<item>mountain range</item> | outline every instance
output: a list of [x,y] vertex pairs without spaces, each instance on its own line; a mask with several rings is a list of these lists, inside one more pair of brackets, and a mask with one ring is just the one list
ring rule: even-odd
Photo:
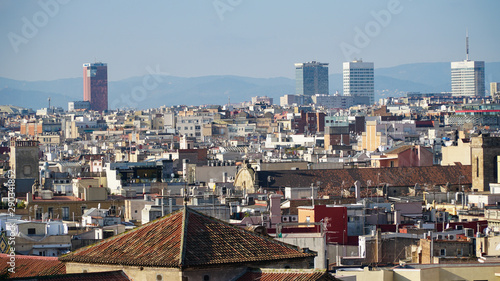
[[[121,108],[133,108],[142,109],[162,106],[181,105],[224,104],[248,101],[254,96],[268,96],[274,98],[275,103],[279,104],[279,97],[288,94],[295,94],[295,80],[283,77],[271,78],[255,78],[226,75],[218,75],[186,78],[166,75],[153,77],[139,76],[121,80],[108,82],[108,102],[110,109]],[[393,67],[375,69],[375,99],[391,96],[395,97],[404,95],[408,92],[451,92],[450,73],[450,63],[418,63],[401,65]],[[83,100],[83,78],[70,78],[47,81],[26,81],[14,80],[0,77],[0,105],[12,105],[35,109],[46,107],[50,96],[52,106],[59,106],[66,109],[69,101]],[[489,89],[489,83],[500,81],[500,62],[486,63],[485,78],[487,92]],[[342,93],[342,73],[334,73],[329,76],[330,94],[337,92]]]

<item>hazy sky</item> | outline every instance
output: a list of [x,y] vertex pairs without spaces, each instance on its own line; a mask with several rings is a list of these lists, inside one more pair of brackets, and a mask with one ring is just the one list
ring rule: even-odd
[[340,71],[342,62],[355,57],[374,62],[377,68],[417,62],[446,62],[465,59],[465,29],[469,29],[471,58],[488,62],[500,61],[500,24],[498,16],[500,1],[426,0],[404,0],[300,1],[286,0],[272,1],[250,0],[133,1],[115,0],[98,1],[90,0],[46,0],[34,1],[0,0],[0,76],[20,80],[48,80],[82,76],[82,63],[96,60],[108,63],[108,78],[113,81],[133,76],[148,74],[148,69],[157,69],[166,74],[185,77],[227,74],[255,77],[294,77],[294,63],[314,60],[330,63],[330,73]]

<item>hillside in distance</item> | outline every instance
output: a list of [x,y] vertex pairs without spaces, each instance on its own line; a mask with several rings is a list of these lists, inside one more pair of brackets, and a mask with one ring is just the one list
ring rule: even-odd
[[[279,97],[288,94],[295,94],[295,79],[281,77],[273,78],[255,78],[226,75],[217,75],[188,78],[164,75],[152,77],[155,82],[150,85],[143,85],[144,77],[134,77],[117,81],[110,81],[108,85],[108,102],[110,109],[123,108],[131,108],[142,109],[163,106],[180,105],[227,104],[229,100],[233,103],[248,101],[255,96],[268,96],[274,98],[274,103],[279,104]],[[392,67],[375,69],[375,96],[376,100],[383,97],[396,96],[401,96],[408,92],[451,92],[450,79],[450,62],[439,63],[422,63],[408,64]],[[47,98],[51,97],[51,105],[67,108],[68,101],[83,100],[83,82],[81,78],[71,78],[48,81],[20,81],[0,77],[0,104],[8,104],[28,108],[37,109],[48,106]],[[500,62],[486,63],[485,78],[487,91],[491,82],[500,82]],[[330,77],[330,94],[337,92],[342,93],[342,73],[332,73]]]

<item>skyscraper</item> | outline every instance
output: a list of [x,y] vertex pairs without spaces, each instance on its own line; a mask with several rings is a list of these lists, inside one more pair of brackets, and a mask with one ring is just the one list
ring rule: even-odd
[[490,95],[492,99],[493,100],[497,102],[500,100],[500,83],[498,82],[491,82],[490,85]]
[[302,63],[295,63],[296,73],[296,95],[305,95],[310,96],[314,95],[319,94],[327,95],[329,92],[328,63],[321,63],[314,61],[310,62]]
[[107,65],[106,63],[97,62],[95,63],[87,63],[83,64],[83,81],[84,101],[88,101],[90,104],[90,109],[97,111],[103,111],[108,109]]
[[345,96],[354,96],[354,104],[370,104],[370,105],[374,103],[374,62],[364,62],[361,60],[357,60],[350,62],[343,62],[343,92]]
[[475,61],[469,60],[468,33],[466,39],[466,60],[457,62],[451,62],[451,76],[452,96],[485,96],[485,72],[484,61]]

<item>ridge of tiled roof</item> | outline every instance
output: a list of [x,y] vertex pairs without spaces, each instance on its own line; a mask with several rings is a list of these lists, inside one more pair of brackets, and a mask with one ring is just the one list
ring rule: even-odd
[[[188,220],[187,229],[190,235],[187,235],[184,267],[203,265],[227,264],[231,263],[250,262],[262,262],[274,260],[301,258],[312,257],[316,256],[316,252],[304,253],[300,252],[298,247],[266,237],[262,236],[258,234],[187,208],[187,213],[190,215]],[[204,233],[204,229],[209,229],[213,233]]]
[[187,231],[186,229],[188,216],[187,215],[187,209],[186,204],[182,210],[182,216],[183,218],[182,223],[181,238],[180,249],[180,253],[179,266],[181,268],[184,263],[185,256],[184,254],[185,249],[184,245],[185,245]]
[[315,257],[315,253],[302,253],[297,247],[262,236],[208,216],[186,207],[178,211],[137,228],[60,257],[62,262],[76,262],[96,264],[115,264],[133,266],[142,266],[179,268],[251,262],[263,262],[276,260]]

